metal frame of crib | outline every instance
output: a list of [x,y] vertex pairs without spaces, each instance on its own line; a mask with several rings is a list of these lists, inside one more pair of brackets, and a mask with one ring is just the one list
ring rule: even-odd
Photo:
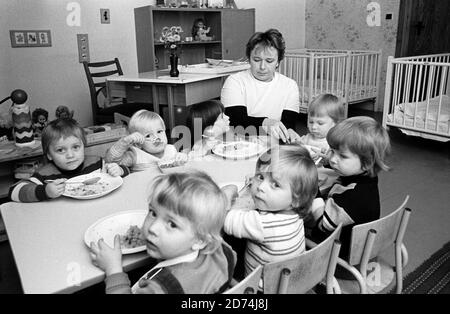
[[[383,117],[382,123],[384,127],[391,126],[410,131],[410,135],[429,134],[435,136],[428,138],[440,140],[447,140],[450,138],[450,119],[445,120],[443,113],[450,105],[443,102],[444,98],[450,96],[450,53],[439,54],[397,58],[390,56],[388,60],[386,78],[386,84]],[[406,109],[407,105],[412,113],[410,117],[406,116]],[[436,117],[433,115],[436,110]],[[443,105],[449,106],[444,108]],[[400,111],[399,108],[405,112]],[[445,137],[441,139],[439,137]]]
[[300,98],[300,111],[306,113],[310,102],[315,97],[323,93],[331,93],[343,98],[346,105],[346,117],[349,104],[371,99],[377,99],[380,76],[381,64],[381,51],[345,50],[313,49],[298,49],[286,51],[284,60],[280,63],[279,72],[295,80],[299,86]]

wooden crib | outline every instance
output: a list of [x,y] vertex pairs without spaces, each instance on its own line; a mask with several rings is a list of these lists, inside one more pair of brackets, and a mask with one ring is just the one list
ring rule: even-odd
[[399,128],[405,134],[441,141],[450,141],[450,82],[449,78],[450,58],[450,53],[446,54],[440,54],[399,58],[388,57],[388,60],[383,118],[383,126],[391,126]]
[[318,95],[324,93],[331,93],[341,97],[345,100],[346,106],[346,116],[349,104],[377,98],[380,74],[381,56],[381,51],[338,50],[314,49],[298,49],[286,51],[285,58],[281,63],[279,68],[279,72],[295,80],[299,86],[300,98],[300,111],[306,114],[309,103]]

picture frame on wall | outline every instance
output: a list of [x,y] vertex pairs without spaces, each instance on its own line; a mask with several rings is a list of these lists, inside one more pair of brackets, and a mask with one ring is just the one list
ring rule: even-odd
[[11,46],[13,48],[38,47],[49,47],[52,45],[51,36],[51,30],[10,30],[10,34]]

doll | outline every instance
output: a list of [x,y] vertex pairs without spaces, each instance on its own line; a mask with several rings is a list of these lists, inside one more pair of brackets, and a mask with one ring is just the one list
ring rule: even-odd
[[47,110],[40,108],[36,108],[32,113],[32,118],[34,131],[37,136],[41,134],[43,130],[48,123],[48,111],[45,111]]
[[68,107],[61,105],[62,106],[58,106],[55,113],[56,118],[73,118],[74,113],[73,109],[71,112],[68,108]]
[[212,40],[212,37],[207,35],[210,31],[210,27],[206,28],[204,20],[201,18],[195,20],[192,29],[192,37],[197,41],[208,41]]

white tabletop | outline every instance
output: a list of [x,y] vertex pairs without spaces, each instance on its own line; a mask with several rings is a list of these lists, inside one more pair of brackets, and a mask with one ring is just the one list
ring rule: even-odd
[[[84,233],[88,227],[99,219],[116,212],[137,209],[146,209],[146,190],[154,175],[151,171],[135,172],[124,178],[124,183],[120,188],[101,198],[90,200],[77,200],[64,197],[54,200],[36,203],[17,203],[11,202],[2,204],[0,208],[20,277],[24,293],[70,293],[100,282],[104,279],[104,272],[92,265],[87,248],[83,241]],[[218,184],[245,180],[245,174],[253,173],[257,159],[232,161],[213,156],[209,156],[206,160],[189,162],[186,166],[173,168],[166,171],[174,171],[192,168],[206,171]],[[123,261],[125,271],[144,265],[148,258],[145,252],[135,254],[125,255]]]
[[160,84],[185,84],[214,79],[230,75],[232,73],[214,73],[210,74],[200,73],[180,73],[178,77],[170,77],[168,70],[160,70],[154,71],[130,74],[119,76],[114,76],[106,78],[106,81],[116,82],[138,82]]

